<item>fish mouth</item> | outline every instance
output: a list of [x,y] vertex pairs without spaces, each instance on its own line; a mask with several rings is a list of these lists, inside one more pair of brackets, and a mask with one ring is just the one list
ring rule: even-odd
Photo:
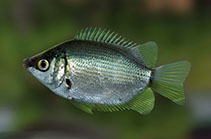
[[32,63],[30,59],[29,58],[25,58],[23,61],[23,67],[27,68],[32,67]]

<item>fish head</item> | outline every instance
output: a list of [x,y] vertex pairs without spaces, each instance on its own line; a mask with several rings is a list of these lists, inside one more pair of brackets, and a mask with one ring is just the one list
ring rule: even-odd
[[23,66],[36,78],[43,84],[52,90],[57,88],[62,83],[64,75],[65,67],[64,59],[62,59],[62,54],[58,52],[56,54],[54,51],[50,50],[34,56],[33,57],[24,59],[24,62]]

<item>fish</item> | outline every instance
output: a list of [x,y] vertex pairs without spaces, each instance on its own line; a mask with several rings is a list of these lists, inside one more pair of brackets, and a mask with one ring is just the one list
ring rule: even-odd
[[24,59],[24,67],[37,79],[57,95],[69,100],[74,105],[80,109],[88,113],[93,114],[93,111],[114,112],[112,111],[132,110],[144,115],[149,114],[153,109],[155,101],[155,92],[179,105],[185,104],[184,86],[183,84],[190,71],[191,65],[189,61],[181,61],[163,65],[158,67],[155,67],[158,55],[158,47],[155,42],[151,41],[144,43],[136,43],[125,38],[116,33],[106,29],[88,27],[81,30],[72,40],[68,40],[52,47],[32,57]]

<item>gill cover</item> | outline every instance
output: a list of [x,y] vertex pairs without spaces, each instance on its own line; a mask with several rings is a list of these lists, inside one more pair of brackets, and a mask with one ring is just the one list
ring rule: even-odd
[[66,67],[65,63],[65,59],[63,58],[58,58],[56,61],[54,68],[54,71],[53,80],[55,84],[55,86],[56,88],[60,86],[62,83],[64,79],[65,73],[65,65]]

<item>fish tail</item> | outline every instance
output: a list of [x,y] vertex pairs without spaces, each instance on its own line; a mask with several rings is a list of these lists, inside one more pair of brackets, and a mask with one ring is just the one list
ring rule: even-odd
[[191,64],[187,61],[179,61],[181,62],[176,62],[171,64],[167,64],[156,68],[155,69],[153,73],[152,80],[151,89],[157,92],[161,95],[169,99],[177,104],[182,105],[185,103],[184,88],[184,87],[183,83],[187,76],[190,70],[191,66]]

